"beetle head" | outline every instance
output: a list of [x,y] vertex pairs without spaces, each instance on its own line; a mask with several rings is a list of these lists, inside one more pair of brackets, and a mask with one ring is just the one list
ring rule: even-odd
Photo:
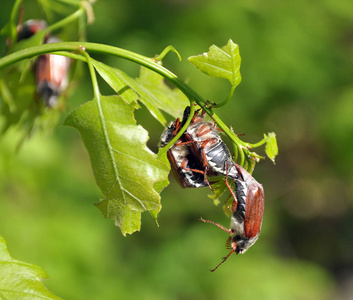
[[235,250],[236,254],[243,254],[257,241],[258,237],[258,234],[256,237],[250,238],[239,237],[237,236],[233,237],[233,241],[234,239],[236,244],[236,248]]

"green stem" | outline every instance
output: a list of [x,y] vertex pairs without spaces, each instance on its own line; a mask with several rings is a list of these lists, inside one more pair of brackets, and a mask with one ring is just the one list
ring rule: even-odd
[[218,108],[223,106],[227,104],[233,95],[234,93],[234,89],[235,91],[236,86],[232,86],[228,96],[223,102],[215,104],[216,105],[213,105],[214,108]]
[[233,160],[236,162],[238,158],[239,149],[238,148],[237,144],[232,141],[234,151],[234,155]]
[[47,33],[52,32],[60,28],[65,26],[70,23],[80,18],[86,11],[84,7],[80,7],[77,11],[63,19],[55,23],[43,30],[43,31]]
[[75,1],[67,0],[56,0],[57,2],[61,2],[61,3],[69,6],[76,7],[80,6],[80,5],[82,1],[76,1],[76,4]]
[[175,52],[177,55],[179,59],[180,62],[182,59],[179,53],[178,52],[173,46],[170,45],[166,47],[160,54],[155,57],[154,56],[155,60],[160,61],[171,51]]
[[[218,126],[238,147],[241,158],[241,162],[243,163],[245,159],[243,151],[243,148],[249,148],[249,144],[242,141],[228,128],[212,110],[204,105],[208,102],[205,100],[188,85],[177,77],[176,75],[156,62],[152,59],[130,51],[123,49],[107,45],[85,42],[63,42],[61,43],[56,43],[48,44],[27,48],[11,54],[0,59],[0,69],[14,63],[40,55],[60,51],[73,51],[77,52],[77,49],[82,46],[89,52],[114,55],[136,63],[154,71],[170,81],[188,97],[191,102],[194,101],[208,113],[214,119]],[[63,55],[69,56],[69,54],[64,52]]]
[[[84,56],[89,68],[90,73],[91,77],[94,94],[94,98],[99,102],[101,94],[100,93],[97,79],[95,70],[92,63],[90,58],[84,47],[80,47],[79,50],[80,53]],[[101,107],[100,104],[100,102],[98,106]]]
[[189,86],[181,80],[174,74],[170,71],[157,63],[154,62],[154,60],[130,51],[123,49],[107,45],[85,42],[64,42],[62,43],[56,43],[48,44],[27,48],[11,54],[0,59],[0,69],[19,61],[47,53],[50,53],[58,51],[76,51],[81,45],[89,52],[94,52],[104,54],[108,54],[120,57],[134,62],[158,73],[170,81],[186,95],[190,99],[194,99],[201,107],[207,102]]
[[13,8],[11,12],[10,21],[11,41],[11,43],[15,42],[17,38],[17,28],[16,21],[19,9],[22,2],[22,0],[16,0],[14,4]]
[[177,135],[164,147],[159,149],[158,156],[160,157],[166,153],[169,149],[171,147],[175,144],[186,130],[191,122],[194,116],[195,112],[195,107],[194,103],[195,103],[192,99],[190,102],[190,113],[187,120],[184,125],[179,131]]
[[257,143],[251,144],[248,145],[252,148],[256,148],[261,146],[266,143],[267,143],[267,142],[272,135],[273,134],[270,134],[263,139]]

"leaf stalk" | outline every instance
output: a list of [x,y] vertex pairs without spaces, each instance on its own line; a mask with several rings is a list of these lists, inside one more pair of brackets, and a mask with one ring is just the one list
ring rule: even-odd
[[[180,79],[173,73],[158,63],[153,59],[124,49],[108,45],[86,42],[63,42],[59,43],[53,43],[27,48],[8,55],[0,59],[0,69],[25,59],[48,53],[52,53],[64,55],[75,58],[75,54],[69,52],[77,52],[80,47],[84,47],[85,52],[91,52],[116,56],[136,63],[145,67],[161,75],[172,83],[186,95],[190,101],[191,105],[190,104],[192,110],[194,101],[201,107],[214,119],[218,126],[231,140],[238,148],[240,156],[240,165],[244,164],[245,160],[245,155],[244,151],[248,151],[249,148],[257,147],[265,143],[267,139],[265,139],[255,144],[248,144],[239,139],[233,131],[213,112],[212,108],[207,107],[207,101],[204,99],[186,83]],[[180,132],[180,136],[184,132],[191,119],[188,120]],[[162,151],[162,153],[167,151],[169,147],[164,147],[167,149]],[[181,137],[177,135],[176,138]]]

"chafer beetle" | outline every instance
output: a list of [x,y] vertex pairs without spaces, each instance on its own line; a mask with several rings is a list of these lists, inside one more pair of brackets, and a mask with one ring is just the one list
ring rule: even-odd
[[[171,170],[175,178],[180,185],[184,188],[195,188],[207,186],[209,182],[204,180],[204,175],[202,170],[202,165],[198,162],[192,154],[189,147],[186,142],[184,144],[182,139],[179,139],[169,150],[168,148],[167,156],[171,166]],[[175,136],[179,131],[184,124],[189,114],[189,107],[187,107],[184,112],[183,122],[178,117],[176,121],[170,123],[168,127],[164,130],[161,136],[160,142],[160,146],[163,147],[167,145]]]
[[[56,103],[58,97],[64,89],[65,90],[68,84],[68,71],[70,64],[70,59],[64,56],[51,54],[46,54],[38,57],[36,64],[36,74],[37,90],[38,94],[42,97],[45,103],[49,107],[53,107]],[[46,43],[56,43],[61,41],[57,38],[53,37],[49,37]]]
[[[46,106],[53,107],[56,103],[58,97],[67,86],[68,84],[68,71],[70,64],[70,59],[64,56],[51,54],[45,54],[38,57],[35,64],[36,89],[38,94],[42,97]],[[42,20],[29,20],[18,26],[18,41],[29,38],[34,35],[38,31],[42,30],[47,27],[47,23]],[[47,35],[44,40],[44,43],[52,43],[61,42],[58,38]]]
[[201,218],[201,221],[213,224],[225,231],[230,235],[226,242],[227,247],[231,249],[229,253],[215,268],[211,270],[213,272],[230,257],[232,253],[241,254],[246,252],[257,240],[259,236],[263,219],[264,207],[264,191],[262,185],[257,182],[245,169],[239,166],[234,163],[235,168],[236,167],[241,178],[235,180],[235,190],[236,198],[233,202],[230,229],[228,229],[212,221]]

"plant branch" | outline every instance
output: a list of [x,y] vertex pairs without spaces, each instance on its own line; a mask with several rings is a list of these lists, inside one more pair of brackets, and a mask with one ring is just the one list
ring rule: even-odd
[[[94,94],[94,98],[99,102],[100,97],[100,93],[98,84],[95,70],[91,62],[90,58],[88,54],[83,46],[80,46],[78,50],[85,58],[90,72]],[[100,108],[100,105],[99,106]]]
[[107,45],[85,42],[63,42],[61,43],[53,43],[27,48],[11,54],[0,59],[0,69],[19,61],[40,55],[57,51],[77,51],[78,47],[82,45],[89,52],[94,52],[104,54],[108,54],[120,57],[134,62],[158,73],[170,81],[183,92],[190,99],[194,99],[201,106],[207,102],[189,86],[181,80],[174,74],[170,71],[157,63],[152,59],[127,50]]
[[161,75],[171,82],[185,94],[191,102],[196,102],[201,107],[214,119],[218,126],[232,141],[237,147],[240,153],[241,163],[244,163],[245,159],[244,148],[251,148],[249,144],[242,141],[236,136],[212,110],[206,106],[207,102],[187,84],[170,71],[159,64],[155,62],[155,60],[127,50],[112,46],[86,42],[64,42],[60,43],[53,43],[27,48],[11,54],[0,59],[0,69],[17,62],[47,53],[54,53],[74,57],[74,54],[70,54],[69,52],[60,52],[63,51],[71,51],[78,52],[79,47],[83,46],[87,52],[92,52],[104,54],[109,54],[115,56],[134,62],[147,68]]
[[184,125],[179,131],[177,135],[164,147],[159,149],[158,156],[160,157],[168,151],[170,147],[172,147],[179,139],[186,130],[191,122],[193,117],[194,117],[195,109],[194,101],[191,100],[190,103],[190,113],[187,120]]
[[60,28],[65,26],[71,22],[72,22],[81,17],[86,11],[84,7],[82,5],[77,11],[63,19],[55,23],[43,30],[43,31],[47,33],[52,32]]
[[11,12],[10,19],[10,23],[11,39],[11,43],[15,42],[17,38],[17,31],[16,20],[20,7],[22,0],[16,0],[16,1]]

